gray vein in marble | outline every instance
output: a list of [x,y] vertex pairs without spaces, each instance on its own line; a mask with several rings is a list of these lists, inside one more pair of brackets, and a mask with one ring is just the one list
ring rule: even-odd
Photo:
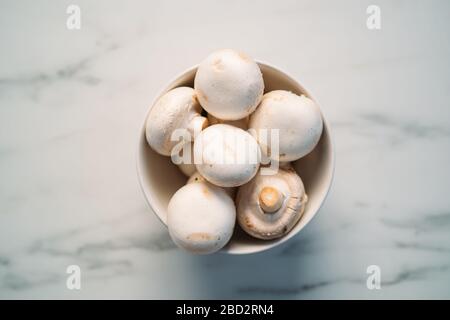
[[86,70],[89,64],[93,61],[93,57],[88,57],[74,63],[52,72],[34,74],[26,76],[20,76],[13,78],[0,78],[0,88],[8,86],[47,86],[52,84],[57,81],[72,80],[76,80],[88,85],[97,85],[101,80],[93,76],[87,75],[80,76],[80,73]]
[[413,269],[409,269],[403,270],[396,275],[393,279],[387,281],[383,280],[381,286],[390,286],[397,285],[406,281],[413,280],[420,280],[425,278],[431,274],[436,273],[444,273],[450,271],[450,265],[442,265],[438,266],[429,266]]
[[342,282],[342,280],[332,280],[328,281],[321,281],[303,285],[297,286],[288,287],[262,286],[251,286],[238,288],[236,291],[238,294],[249,295],[257,294],[268,295],[296,295],[304,293],[309,291],[314,290],[332,285]]
[[7,257],[1,257],[0,255],[0,267],[3,266],[8,266],[10,263],[9,259],[5,258]]
[[450,135],[450,131],[448,126],[433,124],[432,125],[424,124],[414,121],[405,121],[399,120],[382,113],[375,113],[363,113],[359,115],[361,119],[373,124],[386,127],[395,128],[403,134],[412,138],[426,138],[447,137]]
[[369,203],[362,201],[356,201],[354,204],[355,207],[358,208],[369,208],[371,205]]
[[450,212],[443,212],[441,213],[425,214],[420,216],[419,218],[406,218],[399,220],[388,218],[381,218],[380,221],[385,225],[393,228],[414,229],[420,231],[424,231],[432,229],[440,229],[442,228],[447,229],[450,224]]
[[395,247],[399,249],[419,250],[423,251],[427,251],[441,253],[446,253],[450,252],[450,247],[431,245],[429,245],[417,242],[408,242],[396,241],[395,243]]
[[23,276],[21,276],[16,273],[8,273],[4,275],[2,283],[3,287],[8,289],[15,290],[24,290],[39,286],[46,285],[53,283],[59,282],[62,278],[59,276],[51,275],[40,279],[36,279],[30,280]]
[[68,248],[62,249],[57,246],[60,241],[69,240],[75,236],[81,236],[85,233],[103,226],[112,225],[110,226],[119,225],[129,216],[128,214],[115,220],[103,222],[86,227],[76,229],[57,235],[35,241],[28,251],[31,253],[44,253],[56,256],[65,256],[80,257],[86,255],[94,255],[99,252],[124,250],[129,249],[139,249],[157,252],[171,250],[176,248],[168,233],[164,232],[157,234],[152,234],[145,238],[133,235],[108,240],[82,244],[75,248]]
[[111,261],[103,262],[95,261],[91,262],[88,266],[88,269],[93,270],[99,269],[103,269],[107,264],[108,267],[115,266],[124,267],[124,269],[129,269],[131,268],[133,264],[128,260],[117,260],[115,261]]
[[16,87],[31,86],[34,90],[31,96],[35,101],[38,99],[39,91],[48,86],[60,81],[77,81],[89,86],[97,86],[101,81],[101,79],[93,75],[87,73],[92,65],[107,53],[120,49],[120,46],[116,44],[108,45],[93,54],[86,57],[82,58],[75,62],[66,65],[58,69],[51,71],[13,77],[0,77],[0,93],[7,87]]
[[[240,287],[235,291],[239,294],[248,295],[253,295],[257,294],[261,295],[276,296],[282,295],[287,296],[298,296],[313,290],[322,289],[329,286],[346,283],[365,286],[366,278],[343,278],[339,279],[333,279],[302,284],[298,285],[278,287],[274,286],[246,286]],[[450,270],[450,265],[441,265],[439,266],[427,266],[419,268],[404,269],[385,281],[384,277],[381,282],[381,287],[388,287],[398,285],[407,281],[416,280],[422,280],[431,274],[447,272]]]
[[428,140],[435,139],[448,139],[450,136],[450,129],[449,125],[441,123],[429,124],[422,123],[417,120],[400,120],[388,115],[384,113],[371,112],[363,113],[354,112],[357,118],[356,120],[332,121],[332,128],[338,130],[349,130],[359,137],[363,136],[372,139],[383,140],[391,146],[397,146],[411,140],[424,139]]
[[[108,257],[108,253],[115,251],[122,250],[142,249],[146,251],[159,252],[169,250],[175,247],[167,233],[154,234],[149,237],[130,236],[126,235],[112,240],[104,241],[91,241],[87,240],[87,243],[76,241],[75,247],[71,245],[67,245],[66,241],[71,242],[73,237],[84,238],[86,235],[89,239],[87,232],[91,232],[97,230],[101,227],[118,225],[131,216],[128,214],[113,220],[104,221],[85,227],[78,228],[39,240],[35,241],[26,253],[26,256],[35,255],[40,259],[41,254],[50,258],[62,257],[68,259],[68,264],[72,261],[83,266],[92,271],[97,270],[102,270],[102,273],[88,274],[88,279],[109,279],[115,276],[128,274],[133,266],[132,260]],[[12,290],[26,290],[37,286],[59,282],[63,280],[65,275],[61,272],[57,274],[45,274],[36,279],[13,271],[14,264],[8,259],[2,258],[0,261],[0,269],[5,267],[6,273],[4,272],[0,282],[0,287],[6,288]]]

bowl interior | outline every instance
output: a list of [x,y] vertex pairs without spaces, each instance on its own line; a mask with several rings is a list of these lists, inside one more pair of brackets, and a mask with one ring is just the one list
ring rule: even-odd
[[[236,224],[234,235],[228,244],[220,251],[232,254],[244,254],[262,251],[275,246],[287,240],[300,231],[312,218],[318,211],[328,192],[332,178],[334,166],[334,158],[328,124],[322,115],[324,123],[323,133],[317,146],[310,154],[294,162],[294,168],[302,179],[309,200],[302,217],[295,227],[284,237],[269,241],[256,239],[248,235]],[[186,183],[187,177],[171,162],[169,157],[162,156],[153,151],[146,142],[145,133],[145,122],[141,134],[138,149],[137,168],[142,190],[149,205],[162,222],[166,224],[168,202],[173,194]],[[285,73],[273,67],[263,63],[258,63],[262,71],[265,84],[265,92],[279,89],[288,90],[298,94],[303,94],[313,99],[307,91],[296,81]],[[193,67],[179,76],[161,92],[160,96],[169,90],[181,86],[188,86],[193,87],[194,78],[197,67]]]

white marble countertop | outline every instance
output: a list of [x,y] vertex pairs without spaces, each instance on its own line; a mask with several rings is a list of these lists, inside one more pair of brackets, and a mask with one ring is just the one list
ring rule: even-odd
[[[11,1],[0,4],[0,218],[0,298],[337,298],[450,298],[450,59],[450,2],[446,1],[188,1]],[[201,60],[212,50],[226,47],[237,48],[288,71],[315,94],[331,124],[337,159],[334,183],[325,204],[311,223],[294,239],[268,252],[246,256],[192,256],[175,248],[165,229],[147,206],[139,187],[135,169],[135,154],[139,132],[145,114],[154,95],[176,74]],[[80,265],[82,272],[82,290],[68,290],[66,268],[72,264]],[[67,30],[66,9],[70,3],[81,7],[81,30]],[[381,7],[381,30],[368,30],[366,9],[371,3]],[[381,290],[368,290],[366,267],[375,264],[381,268]]]

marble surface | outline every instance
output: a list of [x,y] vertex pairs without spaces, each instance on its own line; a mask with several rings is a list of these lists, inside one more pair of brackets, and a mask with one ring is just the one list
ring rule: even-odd
[[[450,1],[205,1],[11,1],[0,3],[0,217],[0,298],[265,298],[309,299],[314,298],[450,298],[450,109],[449,105],[450,91]],[[135,167],[137,140],[144,116],[154,95],[176,74],[198,62],[212,50],[225,47],[237,48],[290,72],[316,96],[331,124],[337,159],[334,183],[325,204],[310,224],[294,239],[271,251],[247,256],[192,256],[175,248],[165,229],[146,205],[138,184]],[[66,266],[78,264],[82,271],[82,290],[67,290],[66,285]],[[70,31],[66,29],[66,9],[69,4],[80,5],[82,30]],[[366,9],[372,3],[381,7],[382,30],[367,30]],[[366,267],[373,264],[381,267],[381,290],[368,290],[366,286]]]

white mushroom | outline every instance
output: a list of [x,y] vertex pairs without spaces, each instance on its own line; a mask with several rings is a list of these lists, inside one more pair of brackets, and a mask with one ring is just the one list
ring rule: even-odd
[[227,244],[232,235],[235,223],[236,211],[233,201],[222,188],[213,185],[207,182],[189,183],[179,189],[172,197],[168,206],[168,210],[167,223],[170,235],[173,240],[179,247],[195,253],[204,254],[212,253],[217,251]]
[[235,120],[243,118],[251,114],[256,108],[261,100],[264,89],[264,81],[259,67],[255,61],[246,55],[230,49],[224,49],[212,53],[200,64],[196,73],[194,87],[197,93],[199,101],[203,108],[209,113],[220,119],[227,120]]
[[[299,96],[288,91],[280,90],[275,90],[264,95],[261,103],[255,112],[251,115],[250,120],[249,127],[258,141],[264,154],[277,161],[294,161],[304,156],[312,151],[317,144],[321,136],[323,128],[322,116],[319,107],[314,101],[303,95]],[[270,130],[273,129],[279,129],[279,155],[270,153],[271,149],[264,141],[268,141],[263,135],[267,134],[262,129]]]
[[[187,184],[191,183],[200,182],[207,182],[207,180],[197,171],[195,171],[190,177],[187,182]],[[234,199],[236,194],[237,188],[235,187],[222,187],[232,199]]]
[[187,184],[191,183],[202,182],[207,182],[207,180],[202,176],[201,175],[198,171],[195,171],[194,174],[191,175],[187,182]]
[[191,163],[190,164],[184,163],[182,163],[178,165],[178,167],[182,173],[188,177],[191,177],[196,171],[196,169],[195,164]]
[[199,134],[194,142],[194,155],[197,170],[205,179],[214,184],[223,187],[235,187],[246,183],[252,179],[258,170],[260,163],[260,150],[256,141],[250,134],[243,130],[226,124],[217,124],[209,127],[204,130]]
[[304,211],[307,200],[307,198],[302,181],[293,168],[289,167],[285,169],[279,169],[278,173],[274,175],[262,175],[258,174],[253,180],[239,188],[236,200],[238,222],[242,229],[254,237],[266,240],[278,238],[288,233],[300,219]]
[[149,144],[154,150],[160,154],[167,156],[171,156],[171,149],[180,141],[171,141],[171,135],[175,129],[187,129],[192,138],[208,125],[208,120],[200,115],[201,107],[196,98],[195,92],[192,88],[184,87],[180,87],[169,91],[156,101],[150,112],[146,124],[146,137]]
[[[193,144],[194,143],[189,143],[190,145],[190,156],[188,159],[184,159],[183,156],[183,150],[185,149],[181,149],[180,156],[183,162],[179,164],[178,163],[178,167],[182,173],[188,177],[191,177],[196,171],[196,167],[194,163]],[[186,161],[183,160],[188,160]]]
[[209,124],[209,125],[218,124],[228,124],[237,127],[241,129],[246,130],[248,129],[249,118],[248,116],[244,118],[237,120],[222,120],[215,117],[211,114],[208,114],[207,117]]

